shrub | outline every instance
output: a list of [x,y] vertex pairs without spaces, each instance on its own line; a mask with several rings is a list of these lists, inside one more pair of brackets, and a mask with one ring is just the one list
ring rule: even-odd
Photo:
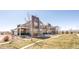
[[6,42],[7,41],[9,41],[9,37],[7,36],[6,36],[2,39]]

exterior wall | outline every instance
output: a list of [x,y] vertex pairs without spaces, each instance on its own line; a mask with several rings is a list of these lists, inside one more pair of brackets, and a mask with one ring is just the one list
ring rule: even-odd
[[38,35],[40,33],[40,29],[39,26],[40,28],[39,18],[35,16],[32,16],[32,34],[31,32],[32,36]]

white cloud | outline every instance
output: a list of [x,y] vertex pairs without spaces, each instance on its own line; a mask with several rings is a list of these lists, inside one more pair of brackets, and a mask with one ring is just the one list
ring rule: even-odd
[[0,31],[11,31],[11,29],[17,28],[14,26],[8,26],[4,25],[6,26],[0,26]]
[[79,30],[79,26],[64,26],[59,29],[63,30]]

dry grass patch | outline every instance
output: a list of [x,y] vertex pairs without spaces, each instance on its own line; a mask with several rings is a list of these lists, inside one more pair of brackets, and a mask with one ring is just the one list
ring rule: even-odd
[[21,37],[21,39],[15,39],[9,43],[0,45],[0,48],[5,49],[3,48],[9,49],[13,49],[11,48],[16,49],[17,49],[27,45],[33,43],[37,41],[37,39],[33,39],[33,41],[29,40],[31,39],[25,40],[24,41]]
[[[65,34],[57,38],[50,38],[46,40],[45,40],[42,42],[38,43],[38,45],[35,45],[31,48],[38,48],[49,49],[47,48],[52,49],[52,48],[59,49],[57,48],[62,49],[68,49],[79,48],[79,37],[75,34]],[[40,45],[40,46],[39,47],[39,45]]]

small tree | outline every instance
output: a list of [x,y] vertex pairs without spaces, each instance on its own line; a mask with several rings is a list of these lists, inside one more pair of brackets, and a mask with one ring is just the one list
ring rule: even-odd
[[66,30],[66,34],[69,34],[68,30],[67,32]]
[[62,34],[64,34],[64,31],[62,31]]

